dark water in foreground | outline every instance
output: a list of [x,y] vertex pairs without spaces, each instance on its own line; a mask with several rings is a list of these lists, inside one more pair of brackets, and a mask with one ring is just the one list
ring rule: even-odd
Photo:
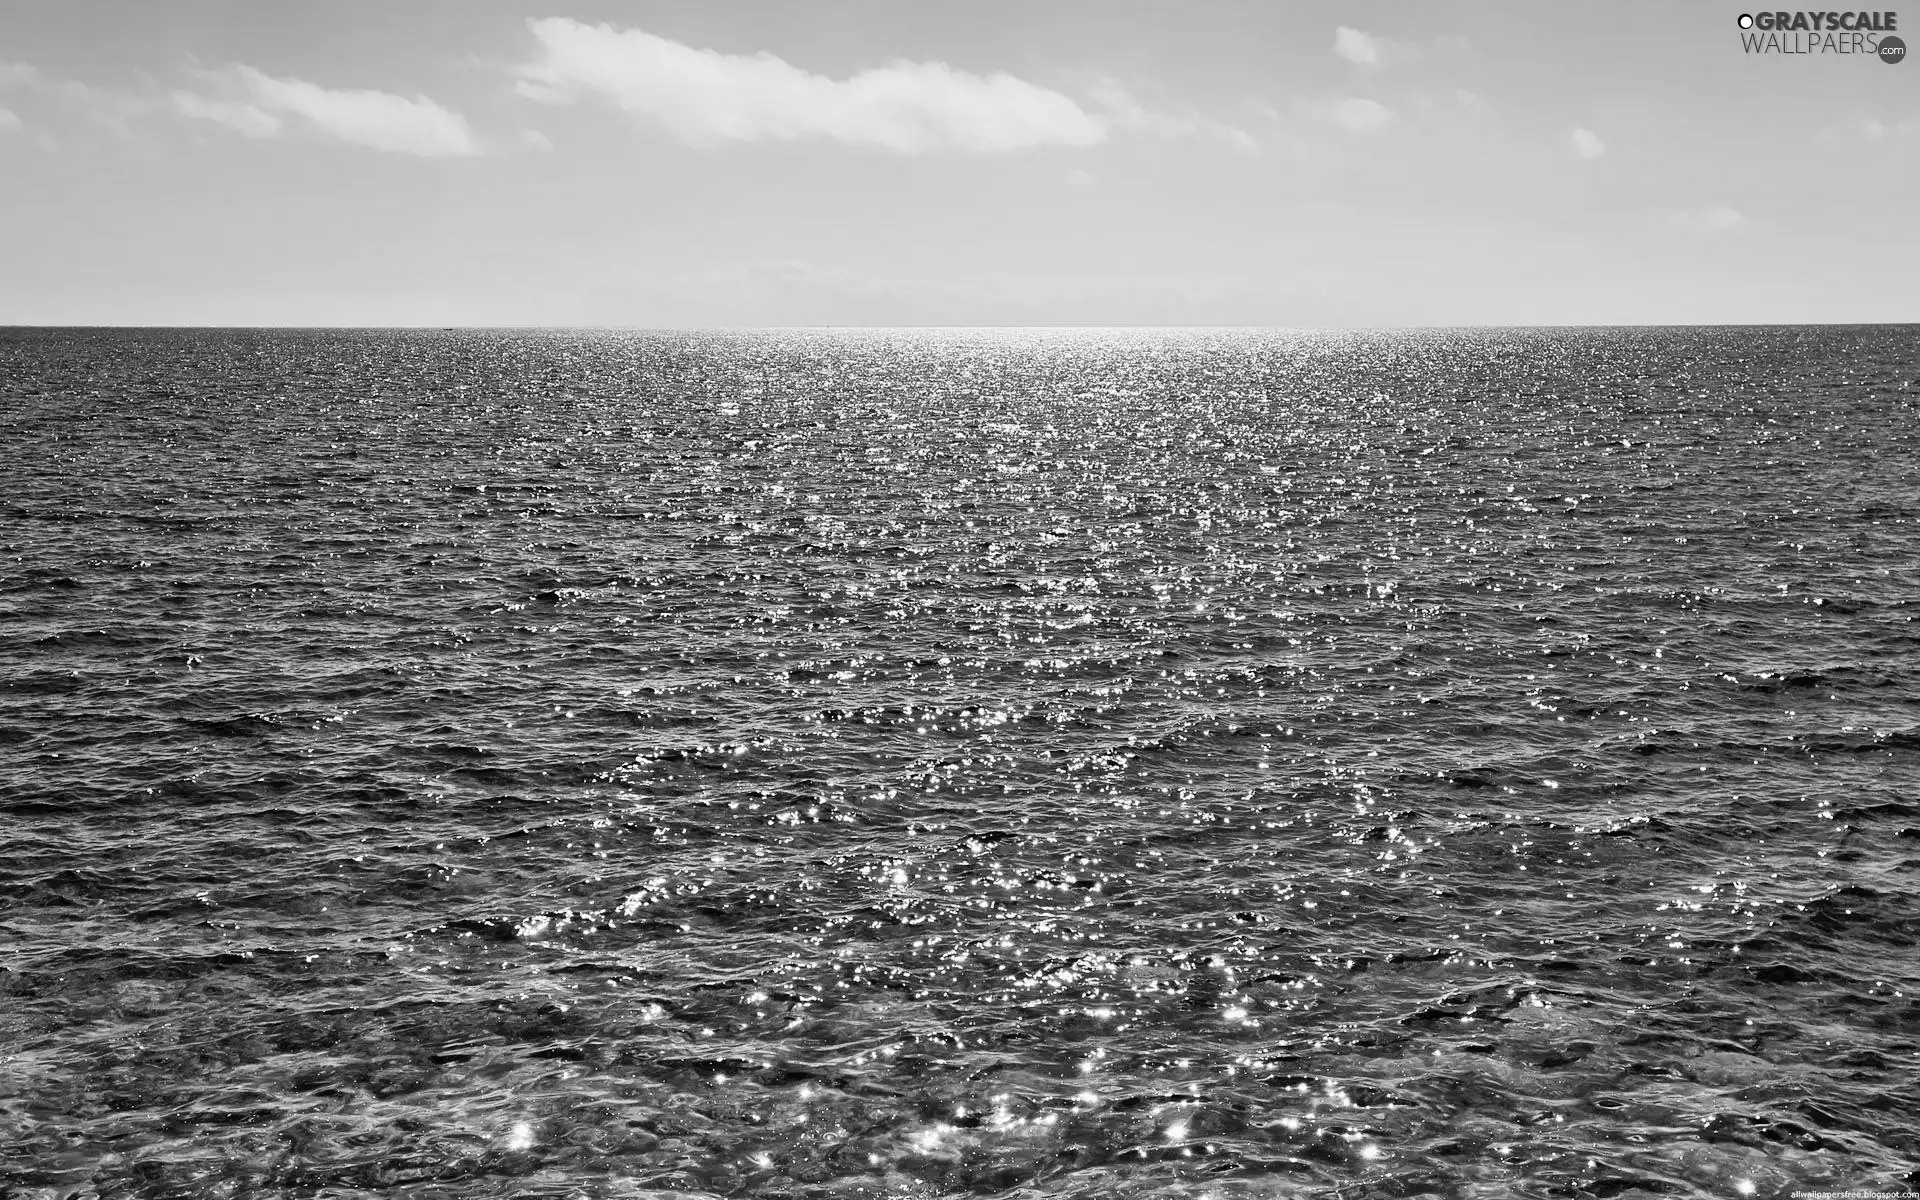
[[1377,333],[675,334],[0,331],[0,1196],[788,1197],[1731,1196],[1920,1184],[1920,623],[1920,328]]

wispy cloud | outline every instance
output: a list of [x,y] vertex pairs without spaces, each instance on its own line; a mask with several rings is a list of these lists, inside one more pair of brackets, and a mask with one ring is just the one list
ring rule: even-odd
[[248,137],[271,137],[282,129],[283,123],[278,117],[250,104],[213,99],[186,91],[176,90],[169,97],[176,111],[185,116],[220,123]]
[[693,47],[642,31],[552,18],[530,21],[539,56],[519,70],[518,94],[546,103],[566,103],[586,95],[600,98],[696,147],[711,147],[732,142],[826,140],[911,154],[945,149],[1002,153],[1047,145],[1086,146],[1105,141],[1108,126],[1065,94],[1002,73],[980,76],[937,62],[897,62],[837,80],[800,69],[768,53],[737,55]]
[[1334,51],[1337,55],[1353,63],[1375,67],[1381,63],[1381,41],[1364,31],[1340,25],[1336,31]]
[[1373,133],[1384,129],[1393,119],[1393,110],[1376,101],[1358,96],[1317,102],[1311,108],[1312,113],[1322,120],[1354,133]]
[[1878,116],[1870,115],[1828,126],[1821,131],[1820,140],[1830,143],[1877,143],[1920,135],[1920,117],[1882,119]]
[[1574,128],[1569,135],[1569,141],[1575,153],[1584,160],[1593,160],[1603,156],[1606,152],[1605,143],[1596,133],[1584,128]]
[[336,140],[388,152],[435,156],[475,154],[477,145],[463,118],[423,96],[410,97],[369,89],[330,89],[304,80],[271,76],[246,65],[235,65],[208,75],[220,95],[210,97],[180,90],[171,94],[175,110],[186,116],[215,122],[250,137],[269,137],[281,132],[291,121]]
[[1236,125],[1190,114],[1178,115],[1152,110],[1142,105],[1114,80],[1099,77],[1090,90],[1090,96],[1102,120],[1111,128],[1127,132],[1168,139],[1211,139],[1248,153],[1258,152],[1260,142],[1251,134]]
[[24,126],[17,114],[6,108],[0,108],[0,133],[10,133],[19,131]]
[[1715,233],[1732,231],[1748,224],[1750,219],[1737,209],[1723,205],[1694,210],[1685,210],[1674,214],[1675,221],[1688,228]]
[[1304,323],[1326,320],[1325,313],[1341,305],[1340,283],[1288,271],[1252,279],[1237,271],[1221,276],[1158,277],[1130,272],[1074,277],[993,270],[933,275],[885,272],[799,259],[714,264],[695,270],[662,272],[618,265],[574,283],[581,323],[695,327],[745,323],[771,325],[1020,325],[1169,323],[1207,324]]
[[0,88],[27,90],[71,106],[94,122],[124,133],[129,119],[151,110],[151,102],[123,92],[98,87],[75,80],[54,77],[25,62],[0,63]]
[[[1422,57],[1421,49],[1413,43],[1385,38],[1359,29],[1342,25],[1336,28],[1332,49],[1334,54],[1347,61],[1365,67],[1380,68],[1403,63]],[[1447,49],[1452,48],[1443,40],[1440,47]]]

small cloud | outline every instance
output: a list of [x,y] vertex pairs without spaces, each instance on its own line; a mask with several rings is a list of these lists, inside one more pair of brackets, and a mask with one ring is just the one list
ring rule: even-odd
[[1371,133],[1385,128],[1393,118],[1392,110],[1372,99],[1354,97],[1320,102],[1312,106],[1313,113],[1322,120],[1352,132]]
[[1584,160],[1594,160],[1606,154],[1605,144],[1597,134],[1584,128],[1575,128],[1570,132],[1569,139],[1576,154]]
[[1686,210],[1675,214],[1675,220],[1684,227],[1711,232],[1725,232],[1739,228],[1749,223],[1749,219],[1738,210],[1724,205],[1695,210]]
[[183,115],[213,121],[251,137],[269,137],[281,131],[287,118],[296,118],[312,130],[341,141],[388,152],[435,156],[466,155],[478,150],[463,118],[423,96],[410,97],[368,89],[330,89],[301,79],[273,77],[246,65],[235,65],[208,76],[228,97],[204,97],[188,92],[173,92],[173,107]]
[[1386,39],[1351,27],[1341,26],[1336,29],[1333,51],[1337,56],[1355,64],[1366,67],[1381,67],[1421,57],[1421,50],[1412,43]]
[[187,117],[211,121],[228,127],[245,136],[259,138],[273,136],[281,129],[282,123],[278,117],[249,104],[212,99],[189,92],[175,90],[170,98],[176,111]]
[[709,148],[732,142],[826,140],[911,154],[940,150],[1008,152],[1046,145],[1089,146],[1106,140],[1107,126],[1065,94],[1001,73],[978,75],[938,62],[897,62],[838,79],[808,72],[768,53],[739,55],[698,48],[638,30],[589,25],[563,17],[530,21],[539,57],[520,68],[516,93],[538,102],[564,104],[583,96],[599,98],[695,147]]
[[554,147],[552,141],[540,131],[530,129],[524,131],[520,137],[520,144],[526,149],[543,152],[551,151]]
[[1490,106],[1488,101],[1477,93],[1464,89],[1456,89],[1453,94],[1455,101],[1464,108],[1478,112],[1483,112],[1488,110]]
[[1092,186],[1096,178],[1086,169],[1075,168],[1067,173],[1066,178],[1069,183],[1076,187],[1084,188]]
[[1920,133],[1920,118],[1884,119],[1877,115],[1867,115],[1834,125],[1829,125],[1821,131],[1820,138],[1823,142],[1840,144],[1879,143],[1911,137]]
[[21,119],[9,109],[0,108],[0,133],[12,133],[20,130],[24,127]]
[[1260,143],[1251,133],[1231,124],[1191,115],[1175,115],[1147,109],[1116,83],[1102,78],[1090,90],[1106,125],[1133,133],[1170,139],[1202,138],[1216,140],[1245,153],[1258,153]]
[[33,65],[22,62],[0,63],[0,88],[26,89],[72,106],[95,122],[123,133],[128,132],[127,119],[147,112],[153,107],[149,101],[122,92],[100,88],[74,80],[60,79],[48,76]]
[[1362,31],[1341,25],[1336,31],[1334,51],[1337,55],[1353,63],[1375,67],[1380,64],[1381,45],[1379,40]]

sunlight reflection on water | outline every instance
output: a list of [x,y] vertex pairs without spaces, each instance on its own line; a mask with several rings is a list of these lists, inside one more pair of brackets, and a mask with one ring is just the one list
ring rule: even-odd
[[10,822],[0,1020],[0,1186],[15,1194],[938,1196],[1781,1194],[1910,1182],[1915,967],[1906,901],[1917,749],[1912,329],[1311,333],[1161,331],[727,334],[9,333],[0,342],[11,496],[0,739],[23,763],[0,792]]

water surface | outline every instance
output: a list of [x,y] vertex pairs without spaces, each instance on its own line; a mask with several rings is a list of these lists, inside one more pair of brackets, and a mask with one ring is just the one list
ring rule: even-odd
[[1920,329],[1877,327],[1319,333],[1105,331],[678,333],[0,330],[0,1149],[4,1196],[558,1197],[1783,1196],[1798,1190],[1919,1187],[1920,625]]

